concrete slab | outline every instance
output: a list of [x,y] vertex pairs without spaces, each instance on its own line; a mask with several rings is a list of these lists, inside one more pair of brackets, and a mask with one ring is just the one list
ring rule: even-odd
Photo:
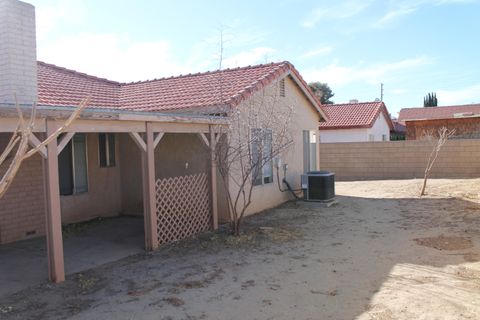
[[[144,251],[144,234],[143,217],[118,217],[101,221],[64,235],[64,246],[66,273],[70,274],[82,271]],[[0,246],[0,297],[14,293],[31,286],[39,284],[47,280],[48,275],[47,271],[46,242],[44,237],[37,238]]]

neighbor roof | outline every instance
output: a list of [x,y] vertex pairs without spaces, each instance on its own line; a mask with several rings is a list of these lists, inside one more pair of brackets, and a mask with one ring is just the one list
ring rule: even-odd
[[286,61],[284,62],[267,64],[210,72],[191,74],[140,82],[128,83],[122,83],[92,76],[82,73],[42,62],[38,62],[38,72],[39,104],[50,106],[74,106],[79,104],[84,97],[91,96],[90,105],[95,108],[111,108],[138,111],[153,112],[182,112],[203,108],[222,106],[234,107],[257,91],[277,80],[290,75],[302,90],[316,110],[325,118],[324,112],[319,101],[310,90],[307,85],[293,65]]
[[364,128],[371,128],[380,114],[383,113],[384,116],[391,130],[393,130],[393,125],[385,105],[383,102],[379,101],[373,102],[352,103],[344,104],[331,104],[322,106],[326,112],[328,117],[328,121],[320,123],[319,130],[343,129]]
[[404,122],[410,120],[421,120],[444,119],[455,118],[455,117],[480,115],[480,104],[471,104],[469,105],[459,105],[451,106],[433,107],[411,108],[405,108],[400,110],[399,117],[398,121]]

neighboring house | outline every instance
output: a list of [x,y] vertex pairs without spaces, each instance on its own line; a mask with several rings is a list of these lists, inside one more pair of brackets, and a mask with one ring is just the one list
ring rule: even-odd
[[464,105],[433,107],[411,108],[405,108],[400,111],[398,120],[406,125],[406,140],[416,140],[428,135],[435,135],[442,126],[455,131],[453,138],[462,139],[466,139],[471,138],[476,139],[480,138],[480,104],[471,104],[469,105]]
[[[38,117],[34,130],[39,138],[56,130],[84,97],[91,97],[89,107],[59,139],[48,144],[40,153],[25,161],[7,194],[0,200],[0,244],[46,234],[50,280],[64,281],[64,269],[61,225],[101,217],[108,217],[126,214],[143,216],[145,220],[145,241],[147,250],[155,249],[161,244],[194,234],[210,228],[217,228],[218,223],[229,219],[223,184],[219,180],[209,148],[219,142],[221,129],[229,125],[227,110],[242,112],[247,104],[255,106],[265,94],[275,95],[277,101],[275,108],[295,107],[291,123],[295,130],[292,134],[294,150],[281,156],[278,163],[288,164],[287,180],[297,189],[300,185],[300,176],[303,172],[318,169],[318,123],[327,118],[320,104],[294,67],[289,62],[284,62],[130,83],[123,83],[99,78],[49,64],[36,61],[34,6],[14,0],[0,0],[0,38],[0,59],[0,81],[0,151],[4,148],[17,122],[12,94],[16,91],[25,110],[29,110],[33,100],[38,100]],[[289,199],[289,194],[280,190],[273,170],[262,170],[262,181],[254,188],[252,204],[247,213],[251,214],[277,205]],[[35,146],[39,142],[34,138],[30,143]]]
[[392,132],[391,130],[390,136],[390,140],[395,141],[401,140],[405,140],[406,132],[406,128],[405,124],[401,122],[397,119],[392,119],[393,126],[394,128]]
[[387,141],[390,141],[390,133],[393,129],[393,125],[388,112],[384,103],[380,101],[367,102],[340,104],[322,105],[328,116],[328,121],[320,123],[319,129],[320,131],[320,143],[347,142]]

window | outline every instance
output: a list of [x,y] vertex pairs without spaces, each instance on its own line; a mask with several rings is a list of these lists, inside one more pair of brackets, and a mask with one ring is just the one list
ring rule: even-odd
[[388,136],[386,134],[382,134],[382,141],[388,141]]
[[304,172],[313,171],[317,170],[317,138],[316,131],[310,130],[303,130],[303,142],[304,164]]
[[252,134],[252,176],[254,181],[254,185],[259,185],[271,183],[273,182],[273,170],[272,147],[272,129],[252,129],[251,136]]
[[115,133],[99,133],[99,153],[100,167],[111,167],[115,166]]
[[70,195],[80,193],[88,192],[87,165],[86,138],[85,134],[75,134],[71,141],[66,146],[59,155],[58,159],[60,194],[63,195]]
[[279,83],[279,91],[280,97],[285,97],[285,79],[281,79]]
[[375,136],[373,134],[369,134],[368,137],[369,141],[375,141]]

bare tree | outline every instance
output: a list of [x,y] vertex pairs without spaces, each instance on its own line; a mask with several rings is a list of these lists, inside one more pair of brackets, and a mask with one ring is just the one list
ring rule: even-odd
[[445,127],[441,127],[438,131],[438,135],[436,137],[431,132],[425,136],[431,142],[432,150],[429,156],[426,167],[424,175],[423,183],[422,187],[420,191],[420,196],[425,195],[425,191],[427,183],[428,178],[431,170],[437,158],[440,151],[443,146],[451,136],[455,133],[455,129],[450,130]]
[[[264,89],[244,103],[227,113],[231,125],[221,132],[221,138],[215,150],[215,160],[225,188],[231,223],[232,234],[239,235],[242,222],[246,212],[252,202],[252,192],[255,186],[267,182],[273,182],[273,172],[276,160],[293,144],[292,131],[292,120],[294,102],[288,106],[279,104],[279,86],[274,84],[270,90]],[[269,178],[263,177],[266,171]],[[264,179],[270,179],[271,175],[271,181],[264,181]]]
[[[33,134],[36,117],[37,107],[36,102],[32,107],[28,121],[25,119],[22,111],[17,101],[16,106],[19,120],[17,127],[7,145],[0,155],[0,167],[7,159],[12,158],[5,172],[0,178],[0,198],[2,198],[13,181],[23,161],[37,153],[42,148],[55,139],[69,127],[87,105],[89,98],[83,100],[61,127],[60,127],[53,133],[33,148],[29,149],[29,142]],[[12,151],[16,148],[15,152]]]

